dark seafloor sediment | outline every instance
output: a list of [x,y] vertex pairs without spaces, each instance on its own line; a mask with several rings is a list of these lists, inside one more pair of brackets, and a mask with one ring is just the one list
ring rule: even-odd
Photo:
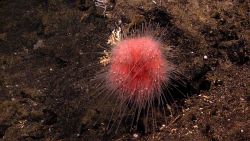
[[[250,49],[249,45],[250,39],[250,4],[247,0],[231,1],[219,1],[175,0],[168,1],[160,0],[115,0],[107,3],[106,16],[103,16],[104,9],[96,6],[92,0],[38,0],[34,1],[16,0],[0,0],[0,140],[12,141],[21,140],[108,140],[146,140],[154,141],[163,140],[175,141],[179,140],[236,141],[245,141],[250,140],[250,69],[249,65]],[[169,45],[178,47],[181,51],[180,56],[175,62],[179,64],[179,67],[187,77],[192,88],[187,98],[177,101],[181,110],[173,116],[163,117],[168,119],[164,127],[158,126],[159,130],[146,134],[142,134],[138,131],[132,131],[122,130],[116,134],[105,134],[104,127],[109,118],[103,115],[101,107],[93,107],[90,101],[93,87],[89,84],[91,79],[100,68],[96,63],[100,55],[96,53],[108,47],[107,42],[109,36],[114,29],[122,23],[125,29],[129,30],[135,26],[148,21],[158,24],[168,32],[164,39]],[[103,118],[104,124],[96,122],[98,117]],[[109,107],[104,110],[111,110]]]

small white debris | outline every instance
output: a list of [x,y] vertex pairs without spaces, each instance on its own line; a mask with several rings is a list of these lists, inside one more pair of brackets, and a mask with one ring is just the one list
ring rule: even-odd
[[53,68],[48,69],[51,71],[53,71]]
[[162,125],[160,128],[160,130],[162,130],[166,128],[166,126],[167,125],[163,124]]
[[136,133],[134,133],[133,136],[134,138],[138,138],[140,136]]
[[82,50],[80,50],[79,53],[79,55],[83,55],[84,54]]
[[28,121],[26,120],[21,120],[23,121],[18,121],[18,127],[22,129],[23,127],[24,129],[25,123]]
[[121,25],[122,24],[122,20],[118,20],[118,24]]
[[39,40],[35,43],[37,44],[34,44],[33,49],[35,50],[41,48],[42,48],[46,45],[44,45],[44,41],[43,40]]
[[32,103],[33,106],[37,106],[38,104],[35,102]]
[[201,96],[204,97],[202,98],[209,99],[209,97],[204,95],[205,96]]
[[207,60],[208,58],[208,56],[206,55],[204,55],[203,59]]
[[242,134],[243,132],[245,131],[241,129],[242,130],[240,130]]

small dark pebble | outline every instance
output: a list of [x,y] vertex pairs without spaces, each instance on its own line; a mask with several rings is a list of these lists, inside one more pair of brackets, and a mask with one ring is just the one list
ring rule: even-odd
[[46,125],[51,125],[57,122],[57,117],[56,113],[53,112],[53,111],[46,109],[43,110],[44,116],[44,118],[42,123]]
[[211,81],[207,80],[203,80],[200,84],[199,88],[201,89],[199,90],[209,90],[211,86]]
[[215,86],[219,86],[223,85],[223,81],[221,80],[215,80],[214,84]]
[[9,125],[2,124],[1,126],[0,124],[0,138],[2,138],[4,136],[5,132],[9,127]]

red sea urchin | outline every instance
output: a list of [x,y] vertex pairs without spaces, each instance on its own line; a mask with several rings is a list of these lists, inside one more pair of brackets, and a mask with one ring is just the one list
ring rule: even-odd
[[[108,127],[112,122],[114,126],[116,121],[119,121],[116,129],[118,129],[122,119],[126,116],[130,115],[130,123],[131,127],[138,124],[139,120],[144,120],[143,130],[148,130],[148,116],[155,118],[154,107],[164,106],[168,102],[163,91],[163,89],[169,86],[173,74],[177,74],[174,65],[167,59],[173,56],[170,46],[165,45],[159,40],[164,32],[157,26],[154,31],[151,25],[144,26],[143,24],[142,30],[137,30],[130,35],[119,35],[121,31],[113,32],[110,40],[115,41],[109,53],[105,53],[106,55],[100,61],[105,67],[100,76],[103,83],[105,87],[101,87],[101,94],[98,95],[106,99],[101,102],[109,101],[114,104],[113,107],[113,112]],[[129,113],[127,115],[125,111]],[[146,118],[146,121],[142,118]],[[163,111],[165,112],[163,107]]]
[[155,98],[159,98],[161,95],[161,89],[162,85],[168,81],[170,71],[172,70],[171,66],[165,59],[162,52],[161,47],[161,43],[149,36],[143,37],[137,37],[124,39],[114,47],[111,53],[111,57],[110,64],[107,75],[106,80],[107,84],[106,85],[108,89],[115,93],[118,98],[123,102],[128,101],[133,103],[139,108],[144,108],[146,104],[152,102]]

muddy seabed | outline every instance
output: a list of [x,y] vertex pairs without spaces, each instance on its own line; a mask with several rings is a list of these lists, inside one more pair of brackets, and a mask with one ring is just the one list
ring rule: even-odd
[[[250,6],[247,0],[230,1],[224,1],[172,0],[111,0],[106,3],[106,11],[100,7],[96,7],[93,0],[0,0],[0,140],[8,141],[25,140],[85,140],[89,141],[106,140],[144,140],[153,141],[164,140],[175,141],[179,140],[220,141],[230,140],[235,141],[245,141],[250,140],[250,69],[249,64],[250,50],[249,46],[250,38]],[[137,130],[130,131],[122,130],[116,134],[106,134],[104,128],[109,117],[104,115],[99,109],[103,105],[93,106],[90,101],[95,86],[90,84],[90,80],[100,68],[97,64],[101,52],[108,47],[107,40],[112,31],[122,25],[128,31],[137,25],[149,21],[159,24],[161,28],[167,29],[167,34],[163,39],[171,46],[176,46],[181,52],[175,61],[180,69],[185,74],[192,89],[187,92],[188,97],[177,100],[179,110],[172,116],[166,115],[167,123],[163,126],[159,125],[158,130],[144,134]],[[107,112],[113,108],[106,108]],[[99,120],[104,122],[98,124]]]

